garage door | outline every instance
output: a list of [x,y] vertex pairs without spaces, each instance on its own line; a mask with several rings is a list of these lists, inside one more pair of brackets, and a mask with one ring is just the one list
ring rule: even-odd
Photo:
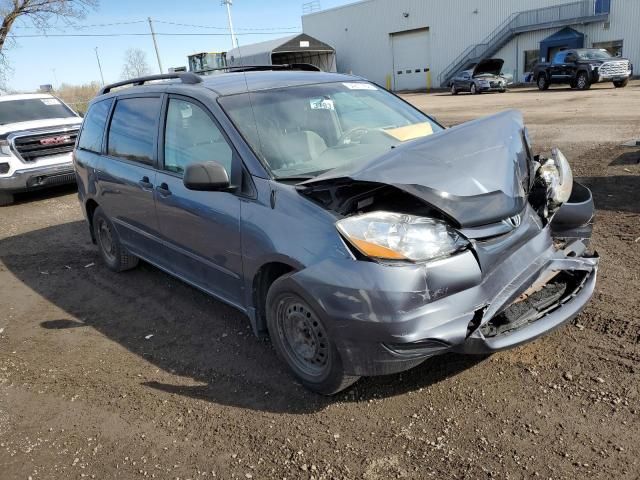
[[427,70],[430,65],[430,56],[429,33],[428,28],[395,33],[392,35],[394,73],[394,90],[414,90],[427,88]]

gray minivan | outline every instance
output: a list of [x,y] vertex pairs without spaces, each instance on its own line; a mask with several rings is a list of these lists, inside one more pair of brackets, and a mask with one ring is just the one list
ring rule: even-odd
[[594,209],[590,190],[574,181],[568,161],[556,148],[548,158],[534,154],[520,112],[507,111],[448,129],[390,92],[361,78],[338,74],[273,68],[270,72],[249,68],[203,77],[185,73],[153,76],[108,86],[92,101],[81,130],[74,155],[80,199],[92,236],[107,266],[116,272],[133,268],[142,259],[246,313],[255,334],[269,336],[277,352],[306,387],[324,394],[335,394],[363,376],[387,374],[405,370],[446,351],[485,355],[531,341],[577,316],[595,291],[598,257],[588,251]]

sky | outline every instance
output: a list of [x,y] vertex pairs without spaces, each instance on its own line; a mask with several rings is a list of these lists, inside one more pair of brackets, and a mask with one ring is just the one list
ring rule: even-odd
[[[60,22],[46,32],[50,35],[59,34],[102,34],[149,33],[148,17],[153,18],[155,33],[196,33],[205,35],[189,36],[172,36],[158,35],[157,39],[163,68],[166,72],[168,67],[187,66],[187,55],[204,51],[226,51],[231,49],[231,41],[227,28],[226,8],[222,6],[220,0],[100,0],[99,8],[71,28]],[[12,70],[7,83],[13,89],[19,91],[35,91],[42,84],[80,84],[101,80],[94,47],[97,47],[106,83],[115,82],[121,79],[125,51],[129,48],[138,48],[144,51],[153,74],[159,72],[151,36],[74,37],[47,37],[27,38],[20,35],[42,34],[32,24],[20,20],[11,32],[15,37],[15,44],[7,53]],[[310,0],[234,0],[232,8],[233,24],[240,46],[301,32],[302,5]],[[349,3],[353,0],[320,0],[320,6],[325,9]],[[207,27],[180,26],[160,22],[168,22]],[[258,29],[282,29],[270,34]]]

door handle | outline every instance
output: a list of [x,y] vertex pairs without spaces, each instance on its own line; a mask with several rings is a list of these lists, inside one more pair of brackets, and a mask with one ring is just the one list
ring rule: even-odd
[[138,185],[145,189],[151,189],[153,188],[153,184],[149,181],[149,177],[145,176],[138,182]]
[[161,195],[165,197],[171,195],[171,190],[170,192],[169,187],[166,182],[165,184],[164,182],[160,184],[162,185],[157,186],[156,189],[160,194]]

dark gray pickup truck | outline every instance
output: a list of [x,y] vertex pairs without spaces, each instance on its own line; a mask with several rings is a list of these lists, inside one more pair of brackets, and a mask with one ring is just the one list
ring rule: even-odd
[[570,49],[557,52],[551,63],[539,63],[534,69],[534,78],[540,90],[547,90],[551,84],[568,84],[573,88],[581,90],[588,90],[593,83],[612,82],[616,88],[625,88],[632,75],[633,67],[629,59],[611,56],[605,49]]

